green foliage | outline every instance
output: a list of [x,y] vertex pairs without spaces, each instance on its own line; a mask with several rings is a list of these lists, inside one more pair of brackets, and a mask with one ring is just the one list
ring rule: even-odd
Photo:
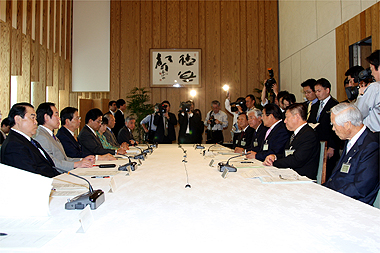
[[143,141],[144,137],[144,130],[140,124],[140,121],[146,116],[154,112],[153,105],[148,103],[147,103],[150,99],[149,92],[145,87],[141,88],[134,87],[127,96],[127,109],[130,115],[134,115],[136,119],[136,129],[135,127],[137,134],[138,134],[137,139],[140,143]]

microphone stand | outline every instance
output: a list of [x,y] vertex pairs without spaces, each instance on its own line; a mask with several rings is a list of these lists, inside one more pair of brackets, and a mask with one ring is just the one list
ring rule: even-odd
[[104,192],[100,189],[94,191],[92,186],[90,182],[86,179],[69,171],[67,172],[53,166],[56,170],[61,172],[62,174],[66,174],[71,175],[86,181],[88,183],[89,187],[89,191],[86,193],[77,196],[73,198],[68,200],[68,201],[65,205],[65,209],[68,210],[80,210],[84,209],[88,204],[92,210],[97,209],[105,200],[105,196]]
[[220,162],[218,163],[219,169],[220,172],[224,172],[225,168],[226,169],[230,172],[236,172],[237,170],[237,168],[232,165],[229,165],[229,161],[232,159],[245,155],[245,153],[235,156],[229,158],[226,163]]

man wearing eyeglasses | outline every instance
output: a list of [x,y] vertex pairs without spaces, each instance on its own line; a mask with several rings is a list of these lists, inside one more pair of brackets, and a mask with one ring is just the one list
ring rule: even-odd
[[307,119],[309,118],[312,105],[314,105],[317,101],[318,103],[318,99],[315,93],[314,84],[315,86],[316,80],[314,79],[307,79],[307,80],[302,83],[301,82],[301,87],[303,87],[303,92],[304,90],[305,98],[308,100],[304,103],[307,109]]
[[102,118],[103,114],[100,109],[95,108],[88,111],[86,115],[85,120],[86,125],[83,127],[78,136],[78,140],[82,147],[83,153],[84,156],[91,155],[102,155],[109,154],[113,155],[118,154],[124,154],[126,153],[125,149],[121,148],[117,150],[108,149],[104,149],[99,138],[96,134],[96,131],[98,131],[102,123]]
[[11,130],[8,136],[4,142],[1,149],[1,162],[4,164],[37,174],[51,178],[60,174],[55,168],[55,164],[54,163],[48,154],[37,141],[35,141],[32,137],[36,132],[37,128],[36,113],[33,106],[28,103],[18,103],[13,105],[8,116],[10,122]]

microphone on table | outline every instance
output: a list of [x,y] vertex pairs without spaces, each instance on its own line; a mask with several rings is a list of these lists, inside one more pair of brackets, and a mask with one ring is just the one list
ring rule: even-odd
[[53,166],[53,168],[59,171],[63,174],[66,174],[71,175],[86,181],[88,183],[89,187],[89,191],[86,193],[77,196],[73,198],[68,200],[68,201],[65,205],[65,209],[68,210],[80,210],[84,209],[88,204],[92,210],[97,209],[105,200],[105,196],[104,192],[100,189],[94,191],[92,186],[88,180],[84,178],[69,171],[68,172],[64,171],[61,169]]
[[119,166],[118,170],[121,171],[128,171],[128,168],[129,166],[132,171],[135,171],[137,167],[137,163],[136,162],[132,162],[129,156],[125,155],[122,155],[128,158],[129,160],[129,162],[123,165]]
[[[217,143],[210,145],[207,151],[208,152],[209,152],[211,147],[218,145],[218,143]],[[206,150],[203,150],[203,156],[205,156]]]
[[220,162],[218,163],[219,169],[220,172],[224,172],[225,168],[226,169],[230,172],[236,172],[237,170],[237,168],[232,165],[229,165],[229,161],[232,159],[245,155],[245,153],[235,156],[229,158],[226,163]]
[[137,155],[136,155],[132,158],[137,159],[142,159],[144,161],[147,154],[143,149],[137,146],[134,146],[139,149],[141,153]]
[[203,144],[196,144],[195,149],[205,149],[204,145],[203,147],[202,145]]
[[149,145],[148,142],[145,142],[145,143],[147,146],[148,153],[152,153],[151,154],[153,153],[153,149],[152,146]]

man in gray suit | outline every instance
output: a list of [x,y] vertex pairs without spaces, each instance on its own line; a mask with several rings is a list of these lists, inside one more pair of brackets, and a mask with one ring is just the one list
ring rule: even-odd
[[78,158],[69,158],[66,154],[62,145],[59,140],[54,134],[54,130],[59,128],[60,120],[58,111],[54,103],[45,102],[39,105],[36,112],[37,116],[38,127],[37,132],[35,138],[47,152],[54,162],[55,166],[63,170],[68,171],[78,167],[92,167],[95,161],[95,156],[88,156],[82,159]]

